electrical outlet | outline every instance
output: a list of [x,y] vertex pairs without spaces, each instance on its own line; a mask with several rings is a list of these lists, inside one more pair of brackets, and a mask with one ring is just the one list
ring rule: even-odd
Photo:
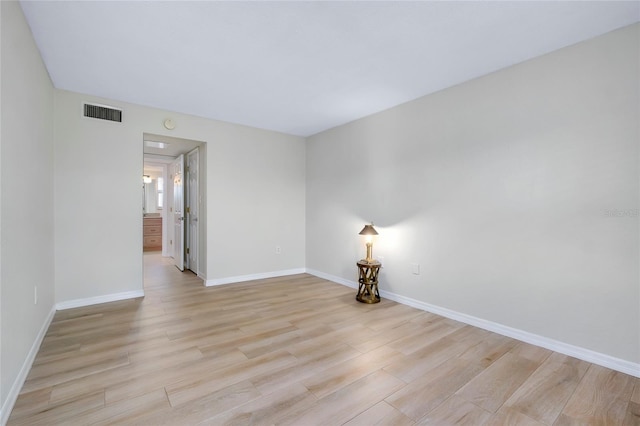
[[281,254],[282,252],[281,246],[276,246],[275,249],[275,253],[277,254]]
[[416,275],[420,275],[420,265],[418,264],[411,264],[412,268],[412,273]]

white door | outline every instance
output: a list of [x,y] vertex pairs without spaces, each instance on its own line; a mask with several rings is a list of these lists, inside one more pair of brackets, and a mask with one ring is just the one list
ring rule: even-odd
[[197,148],[187,154],[186,165],[187,186],[186,191],[186,205],[185,210],[187,223],[186,246],[186,267],[197,274],[198,272],[198,238],[199,230],[198,215],[199,211],[198,207],[199,201],[199,172],[198,168],[199,160],[199,149]]
[[173,213],[174,235],[174,262],[177,268],[182,271],[184,270],[184,191],[183,172],[184,156],[180,155],[171,165],[173,180]]

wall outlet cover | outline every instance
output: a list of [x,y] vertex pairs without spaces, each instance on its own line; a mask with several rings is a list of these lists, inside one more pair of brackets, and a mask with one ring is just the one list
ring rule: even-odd
[[420,265],[418,264],[411,264],[412,268],[412,273],[416,275],[420,275]]

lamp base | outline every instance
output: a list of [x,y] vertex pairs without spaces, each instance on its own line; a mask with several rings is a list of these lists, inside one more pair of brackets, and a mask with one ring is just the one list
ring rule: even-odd
[[372,257],[372,242],[367,242],[366,245],[366,258],[364,259],[367,263],[371,264],[372,263],[374,259]]

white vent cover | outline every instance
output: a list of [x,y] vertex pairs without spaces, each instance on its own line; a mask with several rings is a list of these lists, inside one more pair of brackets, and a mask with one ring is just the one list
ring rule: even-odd
[[86,117],[100,119],[110,121],[118,122],[122,122],[122,110],[111,107],[104,106],[100,105],[84,104],[84,116]]

